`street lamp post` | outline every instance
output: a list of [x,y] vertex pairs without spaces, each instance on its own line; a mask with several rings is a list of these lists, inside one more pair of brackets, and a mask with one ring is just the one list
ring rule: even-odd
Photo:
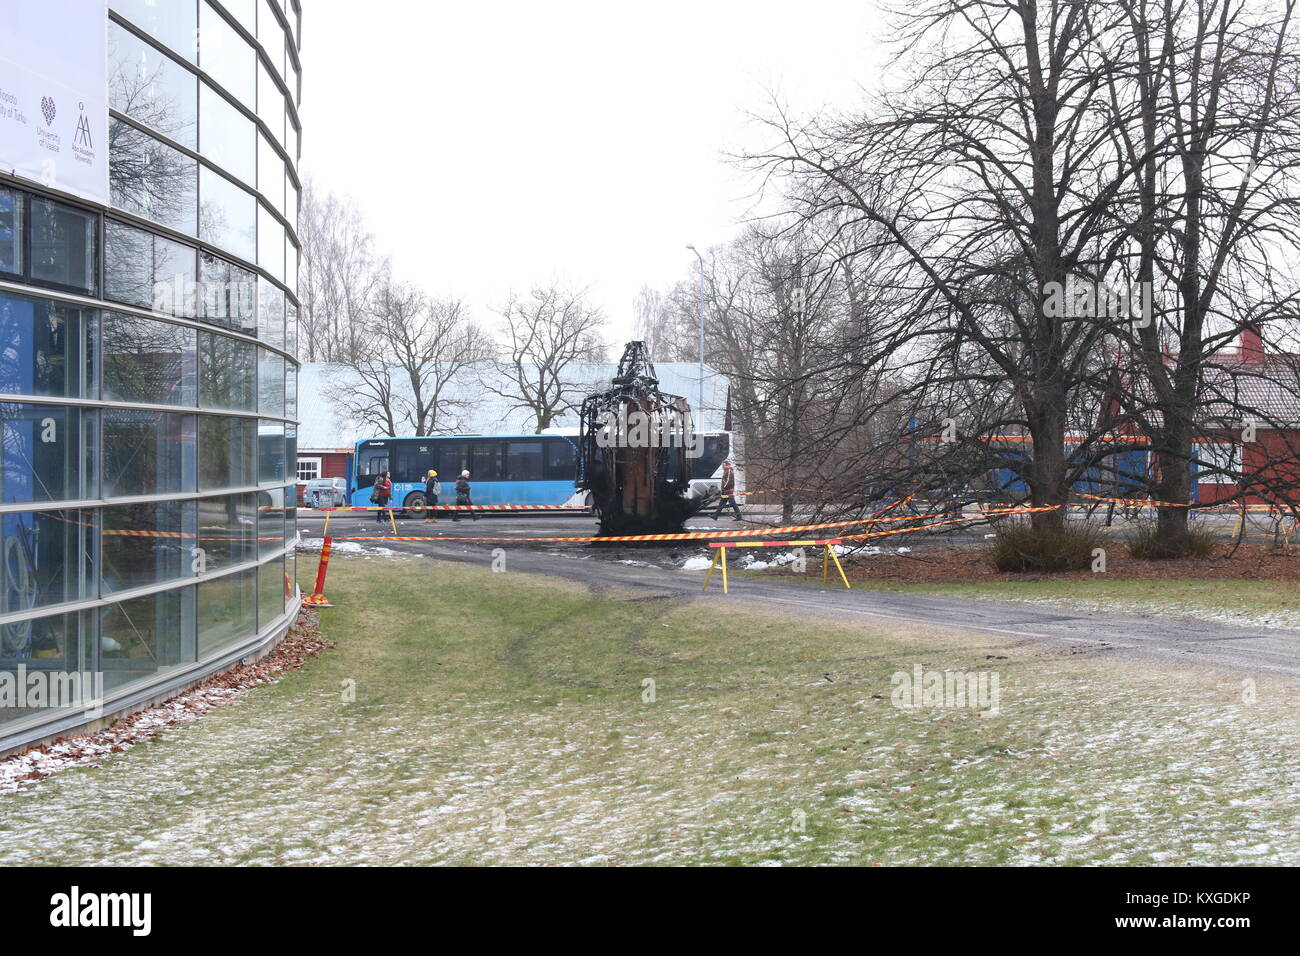
[[693,244],[688,244],[687,248],[696,254],[698,262],[697,281],[697,313],[699,330],[699,369],[698,412],[697,430],[702,427],[704,410],[704,263],[701,255]]

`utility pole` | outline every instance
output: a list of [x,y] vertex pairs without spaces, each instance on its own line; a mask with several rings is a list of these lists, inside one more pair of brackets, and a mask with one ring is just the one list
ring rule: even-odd
[[704,410],[704,352],[705,346],[704,323],[704,263],[701,255],[693,244],[688,244],[687,248],[696,254],[698,262],[697,283],[697,309],[699,341],[699,381],[697,415],[695,427],[697,432],[702,430]]

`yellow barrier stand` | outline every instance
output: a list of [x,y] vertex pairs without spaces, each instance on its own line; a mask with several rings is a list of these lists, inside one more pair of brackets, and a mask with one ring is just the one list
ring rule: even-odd
[[732,547],[780,547],[784,548],[816,546],[823,546],[823,582],[828,583],[829,568],[832,561],[846,589],[851,589],[851,585],[833,547],[843,542],[839,539],[826,539],[824,540],[759,542],[742,542],[710,543],[709,547],[714,549],[714,557],[710,565],[702,590],[707,590],[715,569],[721,567],[724,593],[729,594],[726,550]]
[[719,555],[721,559],[721,565],[724,594],[729,593],[728,588],[727,568],[726,545],[715,546],[715,552],[714,557],[707,574],[702,590],[707,590],[713,573],[715,569],[719,564]]

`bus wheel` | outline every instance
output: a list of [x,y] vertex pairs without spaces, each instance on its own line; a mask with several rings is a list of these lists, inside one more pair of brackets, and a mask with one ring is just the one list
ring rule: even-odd
[[425,512],[426,500],[424,494],[419,492],[414,492],[405,499],[403,505],[404,509],[414,518],[420,518],[425,517]]

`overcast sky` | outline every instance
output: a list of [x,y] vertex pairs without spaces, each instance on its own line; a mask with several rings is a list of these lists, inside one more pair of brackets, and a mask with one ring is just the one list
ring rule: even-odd
[[806,0],[798,5],[764,0],[667,0],[653,4],[541,0],[484,4],[383,0],[309,0],[303,14],[302,170],[320,185],[353,197],[400,276],[420,283],[434,293],[464,295],[481,318],[510,291],[556,275],[590,291],[612,318],[613,340],[620,344],[630,330],[633,299],[643,283],[665,287],[694,266],[686,242],[705,247],[733,236],[750,206],[751,185],[724,156],[759,133],[744,112],[762,108],[768,88],[802,110],[827,102],[850,105],[879,78],[872,30],[878,21],[870,0]]

